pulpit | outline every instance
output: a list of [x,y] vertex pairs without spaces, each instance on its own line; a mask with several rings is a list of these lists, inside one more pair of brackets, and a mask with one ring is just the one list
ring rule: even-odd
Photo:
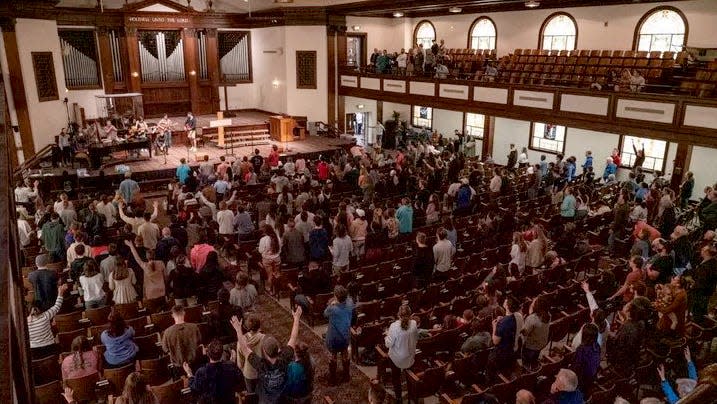
[[269,120],[270,126],[270,133],[271,137],[274,141],[283,142],[289,142],[294,140],[293,131],[296,126],[296,122],[293,118],[289,117],[279,116],[271,116]]

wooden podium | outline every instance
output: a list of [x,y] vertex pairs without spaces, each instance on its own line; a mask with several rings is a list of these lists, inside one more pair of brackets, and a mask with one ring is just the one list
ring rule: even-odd
[[289,142],[294,140],[293,131],[296,126],[296,122],[293,118],[281,116],[271,116],[269,121],[270,125],[270,133],[271,137],[274,141],[283,142]]

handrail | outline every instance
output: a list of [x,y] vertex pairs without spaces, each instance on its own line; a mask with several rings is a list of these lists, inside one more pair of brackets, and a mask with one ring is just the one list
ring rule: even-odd
[[26,160],[15,169],[13,174],[16,176],[20,174],[23,170],[27,170],[32,169],[39,159],[44,158],[47,152],[51,152],[53,144],[47,144],[30,158]]

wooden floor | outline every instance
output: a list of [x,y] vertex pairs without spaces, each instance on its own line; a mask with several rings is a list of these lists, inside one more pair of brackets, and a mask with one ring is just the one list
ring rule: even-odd
[[[269,114],[257,111],[237,111],[235,117],[226,117],[226,119],[232,119],[232,125],[253,125],[266,123],[271,115]],[[195,117],[197,121],[197,127],[210,127],[209,122],[217,119],[216,115],[208,114],[210,115],[199,115]],[[168,118],[175,123],[175,129],[183,128],[186,116],[177,116]],[[149,123],[156,123],[161,119],[159,118],[148,119],[145,120]]]

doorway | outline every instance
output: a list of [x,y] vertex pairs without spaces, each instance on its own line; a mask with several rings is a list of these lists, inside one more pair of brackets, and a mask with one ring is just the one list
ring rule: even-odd
[[371,135],[372,129],[369,125],[370,119],[370,112],[358,112],[354,113],[347,113],[345,124],[347,134],[353,135],[356,140],[357,145],[365,147],[373,143]]
[[367,62],[366,43],[367,34],[348,33],[346,39],[347,43],[346,52],[347,52],[346,59],[347,66],[353,67],[359,69],[366,66]]

